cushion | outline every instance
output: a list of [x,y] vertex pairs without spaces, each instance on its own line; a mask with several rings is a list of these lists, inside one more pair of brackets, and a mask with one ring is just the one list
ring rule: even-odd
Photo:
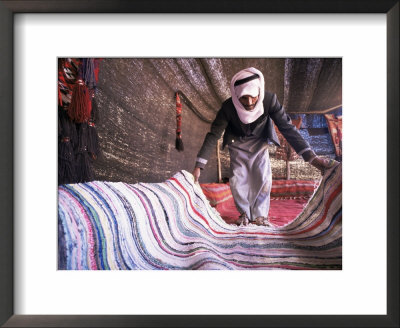
[[336,118],[334,114],[324,114],[325,118],[326,118],[330,134],[335,147],[335,152],[338,157],[342,157],[342,116],[337,116]]
[[[318,181],[310,180],[273,180],[271,191],[271,197],[274,198],[308,198],[312,196],[315,190],[319,183]],[[205,183],[200,185],[206,197],[210,203],[213,207],[230,199],[232,196],[230,188],[229,183]]]
[[271,197],[286,198],[311,197],[319,183],[318,181],[310,180],[273,180],[271,191]]
[[[270,207],[268,215],[270,222],[277,226],[283,226],[289,223],[294,219],[301,213],[308,202],[308,198],[282,199],[284,198],[272,198],[270,203]],[[222,218],[226,223],[231,224],[236,224],[239,217],[239,213],[234,203],[233,198],[231,198],[224,202],[218,204],[214,207],[220,214]]]
[[219,183],[208,183],[204,184],[200,184],[201,187],[206,197],[209,201],[211,206],[215,207],[216,205],[221,203],[231,198],[232,198],[232,196],[229,184]]
[[[308,180],[273,180],[271,191],[271,199],[269,215],[271,222],[278,226],[282,226],[287,224],[300,214],[304,207],[307,203],[309,198],[313,195],[315,189],[319,183],[318,181]],[[230,224],[235,224],[239,217],[239,213],[235,205],[230,188],[229,183],[205,183],[200,185],[206,197],[210,203],[220,214],[224,221]]]

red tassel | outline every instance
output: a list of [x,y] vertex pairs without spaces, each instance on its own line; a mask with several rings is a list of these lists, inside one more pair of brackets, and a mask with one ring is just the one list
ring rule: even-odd
[[68,108],[67,112],[70,118],[75,122],[80,123],[87,122],[90,118],[92,106],[91,105],[91,98],[89,92],[89,90],[83,82],[83,80],[79,79],[74,87],[72,94],[71,102]]
[[179,151],[183,151],[184,149],[183,143],[181,135],[181,129],[182,111],[182,107],[180,99],[178,92],[176,92],[176,120],[177,124],[176,133],[176,139],[175,148]]

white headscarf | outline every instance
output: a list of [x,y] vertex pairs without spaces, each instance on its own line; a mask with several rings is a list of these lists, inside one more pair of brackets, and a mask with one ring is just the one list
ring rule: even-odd
[[[264,78],[262,73],[255,68],[251,67],[242,70],[233,76],[230,87],[233,103],[240,119],[244,124],[248,124],[253,122],[259,118],[264,112],[263,104],[264,94]],[[249,95],[254,97],[259,95],[258,100],[254,109],[249,111],[244,108],[238,99],[244,95]],[[246,78],[254,75],[257,74],[258,78],[253,79],[240,85],[234,86],[235,82]]]

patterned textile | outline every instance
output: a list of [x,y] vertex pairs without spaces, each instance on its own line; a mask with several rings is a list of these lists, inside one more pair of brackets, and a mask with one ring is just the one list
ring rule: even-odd
[[69,183],[84,182],[93,180],[93,161],[99,156],[100,152],[99,139],[96,128],[96,124],[98,121],[98,109],[95,96],[96,84],[98,79],[100,59],[88,58],[58,58],[58,117],[58,185]]
[[[271,198],[287,199],[306,198],[311,197],[319,183],[318,181],[308,180],[273,180],[271,190]],[[204,183],[200,185],[204,194],[210,203],[210,205],[214,207],[232,198],[232,194],[230,188],[229,183]]]
[[[320,181],[306,180],[273,180],[271,194],[270,206],[268,216],[270,222],[277,226],[282,226],[287,224],[297,217],[302,211],[318,185]],[[230,186],[226,184],[201,184],[204,193],[212,206],[214,206],[225,222],[232,224],[236,223],[240,214],[235,205],[231,194],[226,190]],[[206,192],[206,190],[212,189],[215,193]],[[222,191],[225,197],[222,199]],[[220,193],[216,192],[220,189]]]
[[[269,221],[276,226],[284,226],[292,221],[301,213],[308,202],[309,198],[305,197],[283,198],[275,198],[271,197],[270,206],[268,216]],[[221,216],[226,223],[232,224],[236,224],[238,220],[240,214],[235,205],[233,199],[229,199],[223,202],[216,205],[215,208]]]
[[79,58],[74,58],[64,59],[60,58],[58,62],[58,87],[59,105],[63,107],[63,104],[69,104],[71,101],[72,92],[74,85],[76,81],[76,76],[78,75],[79,67],[81,62]]
[[[89,60],[86,58],[60,58],[58,62],[58,92],[59,104],[60,106],[67,105],[71,102],[72,92],[78,76],[82,62]],[[91,89],[95,88],[95,84],[97,83],[99,74],[99,65],[102,59],[89,59],[94,61],[94,70],[93,72],[95,80],[94,83],[92,80],[90,87]]]
[[315,189],[318,185],[319,181],[307,180],[273,180],[271,192],[271,197],[287,198],[291,199],[301,197],[310,197],[314,193]]
[[[279,139],[280,144],[281,146],[276,148],[275,156],[276,158],[284,160],[291,161],[298,159],[299,157],[295,151],[290,145],[288,142],[279,130],[275,124],[274,126],[275,130]],[[301,126],[302,122],[302,117],[298,117],[300,118],[292,119],[292,124],[299,130]]]
[[66,269],[215,269],[342,269],[341,178],[341,163],[324,174],[319,187],[304,210],[294,221],[282,227],[272,228],[250,225],[246,227],[238,227],[225,223],[214,208],[210,206],[199,185],[194,184],[192,175],[185,171],[179,172],[165,182],[129,184],[120,182],[93,182],[58,186],[59,250],[59,269]]
[[338,157],[342,157],[342,116],[337,116],[336,118],[334,114],[324,114],[325,118],[326,118],[330,134],[335,147],[335,152]]
[[200,184],[201,187],[204,194],[210,203],[210,205],[214,207],[219,204],[224,202],[232,198],[232,195],[229,184],[219,183],[206,183],[204,184]]
[[176,97],[176,125],[177,123],[176,132],[176,144],[175,148],[179,151],[183,151],[184,149],[182,138],[182,131],[181,127],[182,121],[182,106],[178,92],[177,91],[175,95]]

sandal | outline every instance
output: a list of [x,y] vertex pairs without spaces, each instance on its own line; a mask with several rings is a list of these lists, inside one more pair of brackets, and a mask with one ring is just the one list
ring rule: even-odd
[[243,212],[239,217],[236,223],[239,226],[243,225],[246,226],[249,224],[249,220],[245,212]]
[[257,217],[255,221],[253,221],[251,222],[258,226],[266,226],[271,227],[273,226],[269,221],[267,217],[265,217],[259,216],[261,217]]

